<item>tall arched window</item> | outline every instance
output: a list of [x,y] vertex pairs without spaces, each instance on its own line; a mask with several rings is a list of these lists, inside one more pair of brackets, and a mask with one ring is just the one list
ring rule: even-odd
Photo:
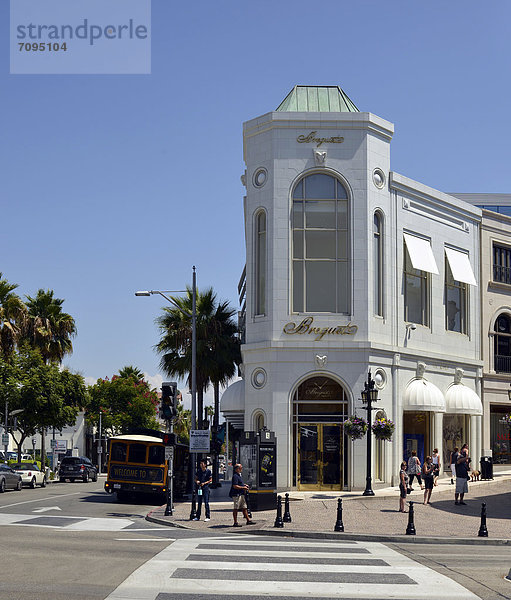
[[509,315],[503,314],[497,318],[495,325],[494,346],[495,358],[494,363],[495,365],[495,371],[502,373],[511,373],[511,321]]
[[379,212],[375,212],[373,219],[373,270],[374,280],[373,284],[374,288],[374,315],[383,316],[383,230],[382,217]]
[[255,278],[256,285],[255,288],[256,292],[255,297],[255,315],[262,315],[266,314],[266,230],[266,214],[263,210],[256,214],[256,227]]
[[293,264],[292,308],[293,312],[317,312],[348,313],[350,295],[349,274],[348,195],[340,181],[329,175],[320,173],[307,176],[300,180],[293,192],[292,224],[293,240],[292,260]]

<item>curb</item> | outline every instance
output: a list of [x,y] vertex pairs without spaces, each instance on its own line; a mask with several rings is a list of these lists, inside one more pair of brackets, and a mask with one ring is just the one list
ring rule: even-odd
[[[249,531],[253,535],[308,538],[312,539],[327,540],[347,540],[389,543],[441,544],[454,545],[468,545],[511,546],[511,539],[491,538],[463,538],[441,537],[431,537],[396,535],[360,534],[340,532],[336,533],[313,531],[300,531],[298,530],[288,531],[268,529],[254,529]],[[193,532],[193,528],[160,518],[151,516],[157,509],[154,509],[146,515],[145,520],[164,526],[182,529]],[[241,534],[246,534],[247,530],[241,532],[238,530],[229,531],[228,533]],[[196,533],[203,533],[201,530]]]

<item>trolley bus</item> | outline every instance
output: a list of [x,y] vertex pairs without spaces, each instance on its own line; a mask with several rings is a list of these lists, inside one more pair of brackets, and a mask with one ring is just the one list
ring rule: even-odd
[[117,500],[122,500],[129,494],[152,494],[162,498],[167,490],[167,482],[168,478],[165,457],[165,448],[162,438],[146,435],[121,435],[110,438],[109,443],[109,452],[107,472],[107,477],[104,487],[108,493],[117,493]]

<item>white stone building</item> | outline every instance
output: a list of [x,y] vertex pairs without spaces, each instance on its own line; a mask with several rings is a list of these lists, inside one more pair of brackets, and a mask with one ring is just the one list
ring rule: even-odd
[[481,209],[392,171],[390,153],[394,125],[373,114],[360,111],[339,87],[296,86],[276,110],[244,123],[246,270],[245,340],[242,349],[244,378],[227,389],[221,401],[225,418],[246,430],[257,430],[263,425],[276,432],[278,489],[361,489],[366,483],[366,439],[353,442],[343,433],[342,422],[350,415],[366,416],[359,396],[370,369],[380,393],[375,412],[394,420],[396,427],[392,443],[373,439],[373,486],[396,483],[402,457],[415,448],[421,460],[436,447],[445,457],[456,442],[469,442],[473,456],[481,455],[481,365],[480,354],[479,249]]

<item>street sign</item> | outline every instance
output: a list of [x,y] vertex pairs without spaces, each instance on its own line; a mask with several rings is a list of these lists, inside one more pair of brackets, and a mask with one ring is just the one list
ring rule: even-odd
[[166,446],[164,450],[165,450],[165,460],[168,460],[173,461],[174,449],[174,447],[172,446]]
[[9,434],[2,434],[2,445],[6,446],[7,444],[8,446],[10,438]]
[[67,440],[56,440],[55,439],[56,443],[55,449],[56,453],[64,453],[64,455],[67,451]]
[[57,444],[57,440],[55,439],[51,439],[50,444],[51,448],[53,449],[55,448]]
[[100,446],[97,447],[97,452],[98,454],[102,454],[103,450],[104,449]]
[[210,453],[210,433],[209,429],[207,430],[190,430],[190,452],[201,453]]

